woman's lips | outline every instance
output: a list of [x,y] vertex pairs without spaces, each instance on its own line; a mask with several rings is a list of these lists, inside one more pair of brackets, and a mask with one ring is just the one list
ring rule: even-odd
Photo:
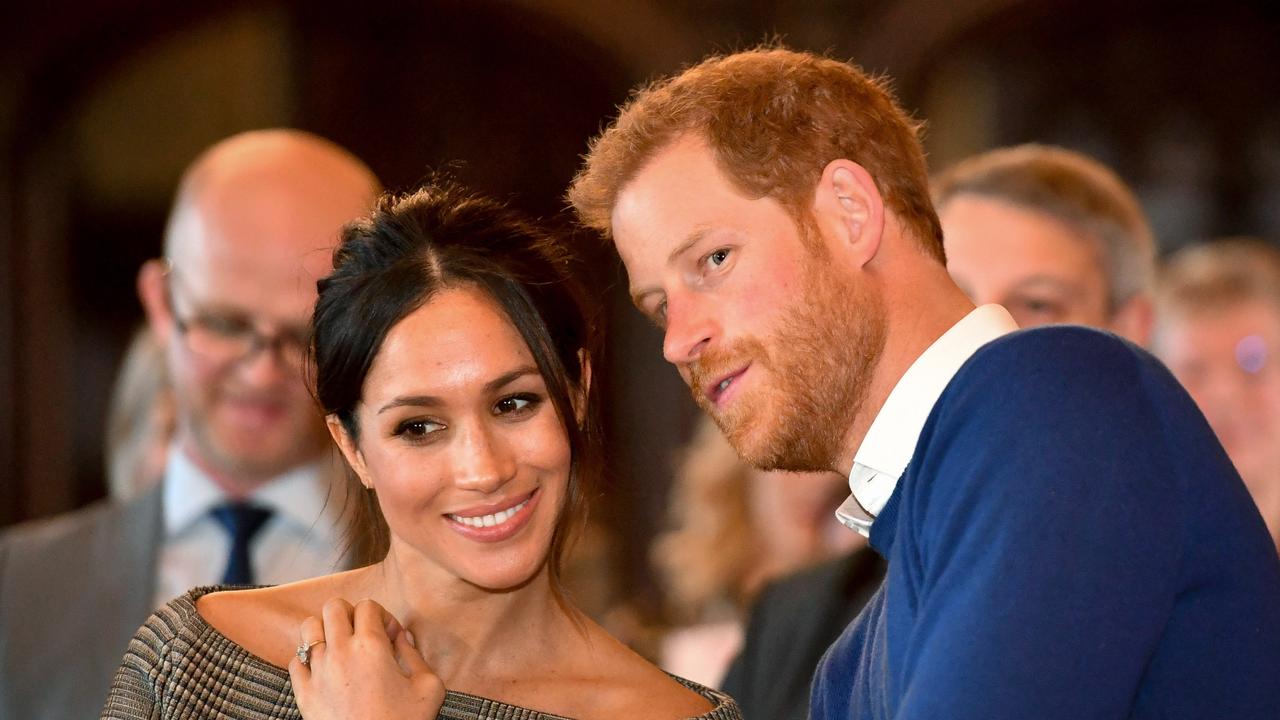
[[454,513],[447,513],[445,517],[453,529],[464,536],[482,542],[499,542],[512,536],[527,524],[531,517],[541,495],[540,491],[536,489],[522,498],[515,498],[511,501],[470,508]]

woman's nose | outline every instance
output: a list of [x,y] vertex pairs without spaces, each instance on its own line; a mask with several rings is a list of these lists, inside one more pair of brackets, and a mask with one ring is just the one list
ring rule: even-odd
[[459,437],[454,459],[454,482],[459,487],[485,493],[492,493],[501,488],[514,474],[515,464],[511,452],[501,437],[490,428],[481,426],[470,429]]

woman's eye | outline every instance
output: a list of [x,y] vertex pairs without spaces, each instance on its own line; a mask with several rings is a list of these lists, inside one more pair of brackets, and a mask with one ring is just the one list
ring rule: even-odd
[[495,404],[494,409],[495,414],[500,415],[507,415],[530,410],[535,407],[539,400],[536,396],[528,395],[517,395],[503,398]]
[[425,438],[426,437],[440,428],[440,424],[427,420],[411,420],[402,423],[397,426],[395,433],[398,436],[404,436],[415,439]]

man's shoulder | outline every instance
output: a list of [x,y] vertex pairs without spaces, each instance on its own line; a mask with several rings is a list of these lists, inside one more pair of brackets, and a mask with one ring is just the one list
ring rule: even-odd
[[1150,357],[1144,350],[1115,334],[1094,328],[1074,325],[1051,325],[1015,331],[994,340],[981,347],[964,367],[965,371],[990,367],[1005,369],[1009,366],[1033,369],[1046,367],[1069,368],[1131,366],[1145,364]]
[[[1065,486],[1055,482],[1027,485],[1025,473],[1057,472],[1069,467],[1080,469],[1084,458],[1097,458],[1113,472],[1121,465],[1106,458],[1139,456],[1161,468],[1168,465],[1169,423],[1182,427],[1194,411],[1194,406],[1161,364],[1144,351],[1116,335],[1090,328],[1063,325],[1016,331],[984,345],[961,368],[941,396],[922,432],[912,463],[917,471],[933,478],[970,478],[975,484],[972,489],[988,494],[995,483],[1006,482],[1020,494],[1033,490],[1062,494]],[[1170,481],[1169,473],[1145,474],[1156,485]],[[931,482],[930,488],[953,487],[953,483]],[[980,478],[973,474],[979,466],[989,468]]]
[[0,544],[8,553],[18,555],[30,552],[39,552],[60,546],[87,543],[105,525],[109,525],[112,519],[120,514],[120,508],[108,500],[102,500],[85,507],[50,517],[27,521],[6,530],[0,536]]
[[133,570],[151,566],[151,555],[156,552],[161,523],[159,488],[125,503],[101,501],[84,508],[49,518],[33,521],[8,529],[0,537],[0,584],[30,589],[41,586],[60,587],[72,577],[86,578],[101,577],[105,572],[123,578],[136,576]]
[[943,408],[960,400],[970,414],[984,407],[999,411],[1020,407],[1038,407],[1041,412],[1049,408],[1065,413],[1081,404],[1093,407],[1099,400],[1111,407],[1139,400],[1139,396],[1164,395],[1177,391],[1178,385],[1158,361],[1143,349],[1112,333],[1082,326],[1058,325],[1016,331],[983,345],[958,371],[939,401]]
[[115,502],[108,499],[101,500],[82,508],[50,517],[25,522],[4,531],[0,536],[0,545],[9,553],[15,555],[30,552],[41,552],[61,547],[75,547],[100,539],[104,533],[123,532],[134,519],[140,519],[153,511],[158,512],[159,496],[154,493],[148,493],[126,502]]

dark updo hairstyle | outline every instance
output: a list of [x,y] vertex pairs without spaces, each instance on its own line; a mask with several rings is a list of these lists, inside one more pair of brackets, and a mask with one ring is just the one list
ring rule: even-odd
[[[448,180],[435,180],[413,193],[381,196],[371,216],[347,225],[335,251],[333,273],[318,282],[312,350],[312,370],[317,398],[325,414],[336,417],[354,441],[361,436],[356,414],[366,377],[390,329],[444,289],[477,288],[495,301],[526,343],[536,363],[567,436],[572,455],[566,503],[553,536],[549,564],[553,586],[559,589],[560,566],[569,540],[585,518],[586,502],[600,478],[600,442],[597,382],[587,382],[590,361],[598,357],[601,328],[583,283],[584,275],[564,240],[498,203],[469,193]],[[351,540],[359,563],[366,564],[384,558],[389,546],[389,532],[375,498],[360,487],[350,472],[350,487],[363,498],[355,504]]]

